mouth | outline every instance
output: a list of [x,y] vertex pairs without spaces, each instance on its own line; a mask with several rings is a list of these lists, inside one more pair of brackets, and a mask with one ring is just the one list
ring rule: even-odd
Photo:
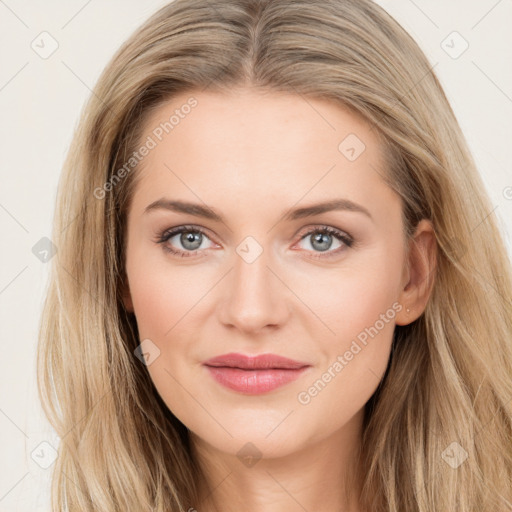
[[241,393],[254,395],[269,392],[295,380],[299,378],[312,365],[272,354],[264,354],[257,356],[248,356],[230,353],[207,360],[204,365],[213,379],[228,389]]
[[281,369],[299,369],[310,365],[307,363],[298,361],[274,354],[262,354],[254,356],[235,353],[229,353],[209,359],[203,364],[213,367],[222,367],[237,368],[245,370]]

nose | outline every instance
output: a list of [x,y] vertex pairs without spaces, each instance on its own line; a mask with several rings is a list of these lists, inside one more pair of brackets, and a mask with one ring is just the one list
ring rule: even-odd
[[267,327],[275,328],[285,323],[290,313],[289,294],[283,279],[278,277],[275,270],[269,268],[269,258],[267,258],[267,251],[264,250],[256,260],[249,263],[236,253],[234,259],[234,267],[227,277],[225,285],[225,291],[226,297],[220,307],[219,314],[222,324],[229,326],[233,326],[245,333],[257,333]]

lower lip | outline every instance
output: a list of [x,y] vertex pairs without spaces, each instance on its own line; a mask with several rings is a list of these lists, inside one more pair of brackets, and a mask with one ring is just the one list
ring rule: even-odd
[[215,367],[205,365],[215,380],[224,386],[230,389],[241,393],[254,395],[268,392],[280,387],[299,378],[309,367],[305,367],[298,369],[272,369],[250,370],[243,370],[238,368],[222,367]]

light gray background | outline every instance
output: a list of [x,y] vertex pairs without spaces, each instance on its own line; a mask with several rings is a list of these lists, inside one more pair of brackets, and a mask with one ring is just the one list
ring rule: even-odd
[[[0,132],[1,150],[0,225],[2,240],[0,275],[0,297],[2,357],[0,363],[0,511],[21,512],[49,511],[48,489],[51,466],[45,470],[40,464],[51,462],[52,446],[57,447],[59,441],[41,414],[35,386],[35,354],[37,330],[47,277],[47,266],[33,254],[32,249],[41,238],[51,236],[51,222],[60,170],[82,107],[105,64],[118,47],[140,23],[167,1],[85,0],[33,2],[22,0],[0,0]],[[418,42],[435,68],[468,141],[495,209],[490,214],[497,216],[511,256],[512,210],[512,32],[512,0],[378,0],[380,4],[401,23]],[[51,49],[51,38],[39,35],[46,30],[58,44],[57,50],[45,60],[30,45]],[[452,58],[464,42],[452,31],[457,31],[470,46],[457,58]]]

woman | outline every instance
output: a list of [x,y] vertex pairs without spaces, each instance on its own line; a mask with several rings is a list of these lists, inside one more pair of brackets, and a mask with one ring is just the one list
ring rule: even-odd
[[352,511],[512,511],[512,346],[511,267],[488,199],[460,129],[432,68],[412,38],[384,11],[369,0],[287,1],[176,0],[156,13],[123,46],[106,67],[83,114],[66,163],[59,192],[53,238],[58,248],[42,320],[38,358],[39,389],[45,412],[61,439],[52,488],[54,510],[91,511],[336,510]]

